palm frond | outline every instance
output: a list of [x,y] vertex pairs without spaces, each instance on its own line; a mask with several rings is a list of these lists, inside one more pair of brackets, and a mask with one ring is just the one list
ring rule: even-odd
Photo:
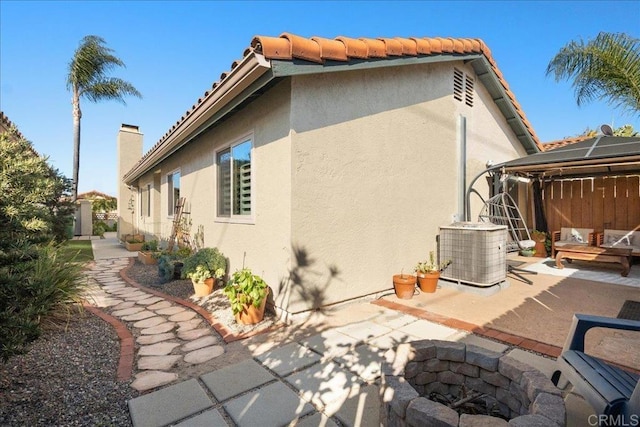
[[105,78],[86,87],[82,93],[87,99],[93,102],[97,102],[101,100],[115,100],[126,104],[124,97],[128,95],[134,96],[140,98],[142,96],[138,90],[130,83],[118,78]]
[[546,72],[548,76],[553,75],[556,81],[572,79],[578,105],[597,99],[603,99],[615,106],[640,114],[640,40],[621,33],[617,34],[601,32],[596,38],[586,43],[582,40],[572,41],[562,48],[549,63]]

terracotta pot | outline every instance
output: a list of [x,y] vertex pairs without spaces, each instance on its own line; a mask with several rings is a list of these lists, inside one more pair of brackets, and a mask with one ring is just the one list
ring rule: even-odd
[[194,288],[195,296],[200,297],[206,296],[212,293],[216,280],[213,278],[209,278],[202,282],[192,282]]
[[417,277],[419,286],[422,292],[429,293],[434,293],[436,290],[438,281],[440,276],[440,272],[431,272],[429,273],[417,273]]
[[235,313],[235,318],[238,323],[247,325],[259,323],[263,320],[266,304],[268,293],[263,300],[261,306],[257,309],[253,304],[245,305],[241,313]]
[[541,241],[536,242],[534,249],[536,251],[534,256],[537,257],[541,257],[546,258],[547,256],[545,241],[539,242]]
[[151,251],[140,251],[138,254],[138,260],[142,263],[146,265],[148,265],[157,264],[157,260],[154,258]]
[[393,277],[394,289],[397,297],[401,299],[411,299],[414,294],[416,282],[416,276],[410,275],[394,275]]

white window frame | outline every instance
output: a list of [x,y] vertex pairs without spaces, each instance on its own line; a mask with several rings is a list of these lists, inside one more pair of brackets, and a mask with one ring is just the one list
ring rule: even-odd
[[[249,132],[222,145],[217,148],[214,153],[214,178],[215,200],[215,217],[213,221],[223,223],[255,224],[256,206],[255,187],[256,174],[255,157],[255,147],[254,132]],[[218,158],[219,153],[229,149],[248,141],[251,145],[250,153],[251,163],[250,169],[251,173],[251,181],[250,185],[251,191],[250,201],[251,205],[251,215],[241,215],[233,214],[233,206],[229,216],[219,216],[218,209],[218,193],[219,189],[218,184],[219,171]]]
[[[175,208],[176,200],[173,200],[173,179],[171,180],[172,184],[172,189],[169,188],[169,176],[174,176],[177,172],[180,176],[180,181],[182,181],[182,176],[180,168],[178,168],[173,170],[165,175],[165,179],[167,191],[167,218],[173,218],[175,213]],[[182,182],[179,187],[182,188]],[[171,198],[171,203],[170,201]]]

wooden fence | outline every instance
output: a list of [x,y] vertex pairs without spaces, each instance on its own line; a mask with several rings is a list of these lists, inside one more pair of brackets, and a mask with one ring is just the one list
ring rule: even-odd
[[560,230],[561,227],[592,228],[597,232],[607,229],[630,230],[640,230],[640,176],[604,177],[558,180],[543,185],[543,200],[549,231]]

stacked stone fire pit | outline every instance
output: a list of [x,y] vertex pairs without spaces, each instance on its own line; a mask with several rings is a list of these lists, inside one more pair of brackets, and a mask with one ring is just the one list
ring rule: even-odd
[[[392,363],[383,363],[382,371],[381,404],[381,426],[458,426],[462,427],[481,426],[565,426],[565,406],[560,390],[555,387],[548,378],[536,369],[509,356],[469,344],[436,340],[423,340],[399,345]],[[449,406],[430,399],[434,395],[462,396],[462,392],[483,396],[477,398],[496,408],[500,416],[460,414]]]

